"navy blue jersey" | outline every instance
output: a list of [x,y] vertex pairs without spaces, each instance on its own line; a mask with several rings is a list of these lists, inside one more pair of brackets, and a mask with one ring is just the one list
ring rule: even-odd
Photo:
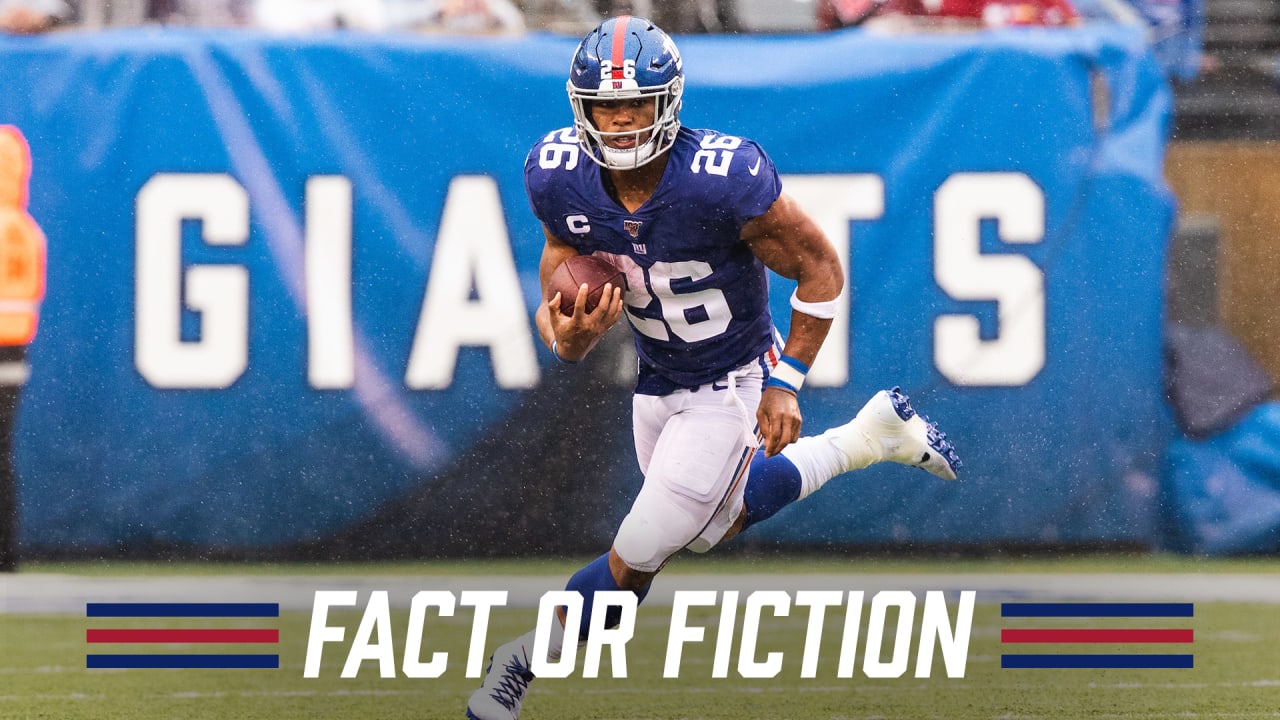
[[550,133],[532,149],[525,167],[526,189],[534,212],[555,237],[584,253],[606,255],[628,274],[624,303],[642,365],[638,393],[659,394],[716,380],[762,354],[772,342],[772,322],[768,307],[766,269],[739,238],[744,224],[768,210],[782,190],[774,164],[754,141],[702,129],[680,128],[663,176],[650,199],[631,214],[606,192],[600,167],[582,154],[572,127]]

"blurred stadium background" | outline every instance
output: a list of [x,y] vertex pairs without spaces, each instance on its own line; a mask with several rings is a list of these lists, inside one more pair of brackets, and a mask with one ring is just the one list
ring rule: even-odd
[[[521,168],[532,141],[569,121],[561,86],[577,33],[600,17],[594,5],[528,2],[521,33],[410,32],[413,23],[302,32],[266,27],[113,26],[90,4],[80,26],[1,38],[0,120],[23,130],[34,157],[29,209],[49,237],[48,292],[14,435],[20,550],[29,559],[153,558],[257,560],[359,560],[589,553],[606,546],[638,483],[627,429],[630,350],[623,331],[583,368],[557,367],[532,333],[539,231],[522,195]],[[966,5],[945,18],[892,1],[859,27],[818,32],[819,2],[658,3],[677,28],[727,30],[679,35],[689,75],[684,122],[757,138],[773,155],[788,188],[821,222],[848,262],[848,300],[802,405],[812,431],[844,422],[876,388],[899,384],[957,440],[966,462],[964,481],[948,486],[880,467],[830,486],[821,502],[799,504],[735,544],[738,551],[835,549],[924,554],[1116,549],[1211,554],[1272,553],[1280,546],[1280,411],[1270,398],[1280,365],[1275,244],[1273,85],[1263,72],[1274,46],[1274,8],[1240,0],[1118,8],[1081,4],[1072,23],[1033,5]],[[791,287],[773,286],[778,319]]]

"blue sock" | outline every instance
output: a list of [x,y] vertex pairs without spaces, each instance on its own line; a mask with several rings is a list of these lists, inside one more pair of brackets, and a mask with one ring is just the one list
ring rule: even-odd
[[758,453],[751,463],[747,484],[744,490],[744,500],[746,507],[743,530],[772,516],[784,507],[798,499],[802,483],[800,471],[791,461],[781,454],[770,457],[764,457],[763,453]]
[[[586,640],[596,591],[617,591],[621,590],[614,579],[609,567],[609,552],[606,552],[581,569],[571,577],[566,586],[566,590],[577,591],[584,597],[583,612],[579,636],[579,640]],[[605,628],[615,628],[620,623],[622,607],[612,606],[607,609]],[[639,603],[647,596],[652,583],[644,588],[635,592]]]

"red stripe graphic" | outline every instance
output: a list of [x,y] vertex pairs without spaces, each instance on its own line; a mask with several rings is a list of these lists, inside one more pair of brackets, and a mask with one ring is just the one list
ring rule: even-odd
[[[749,470],[751,462],[756,451],[755,447],[749,447],[744,451],[744,455],[740,460],[740,465],[731,484],[730,488],[721,502],[717,509],[717,514],[727,499],[732,497],[737,487],[749,474]],[[762,437],[758,430],[755,434],[757,445],[761,444]]]
[[1193,629],[1002,629],[1001,639],[1002,643],[1193,643]]
[[86,629],[86,639],[87,643],[279,643],[279,629]]
[[611,60],[612,66],[611,79],[623,79],[624,56],[627,26],[630,16],[622,15],[615,21]]

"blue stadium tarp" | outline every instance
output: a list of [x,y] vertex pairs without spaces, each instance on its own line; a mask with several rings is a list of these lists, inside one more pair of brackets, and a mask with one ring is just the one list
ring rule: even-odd
[[[31,210],[49,236],[49,290],[17,433],[22,543],[29,548],[70,549],[158,543],[217,549],[268,547],[335,533],[426,485],[482,439],[501,429],[547,378],[552,361],[531,329],[541,235],[523,196],[521,166],[534,140],[571,121],[563,86],[574,39],[551,35],[482,39],[341,34],[306,37],[142,30],[0,39],[0,121],[21,127],[34,155]],[[1089,27],[893,37],[851,31],[818,36],[680,38],[688,80],[684,123],[752,137],[770,151],[789,191],[814,213],[849,258],[849,307],[802,402],[809,431],[846,421],[875,389],[899,384],[951,434],[967,463],[962,481],[947,486],[917,471],[881,467],[839,481],[755,531],[765,539],[798,543],[1146,543],[1156,533],[1157,471],[1172,428],[1161,397],[1162,270],[1174,203],[1161,175],[1171,94],[1139,31]],[[604,471],[623,488],[638,481],[634,460],[623,451]],[[789,282],[773,283],[775,315],[785,322]],[[518,477],[522,458],[495,458]]]

